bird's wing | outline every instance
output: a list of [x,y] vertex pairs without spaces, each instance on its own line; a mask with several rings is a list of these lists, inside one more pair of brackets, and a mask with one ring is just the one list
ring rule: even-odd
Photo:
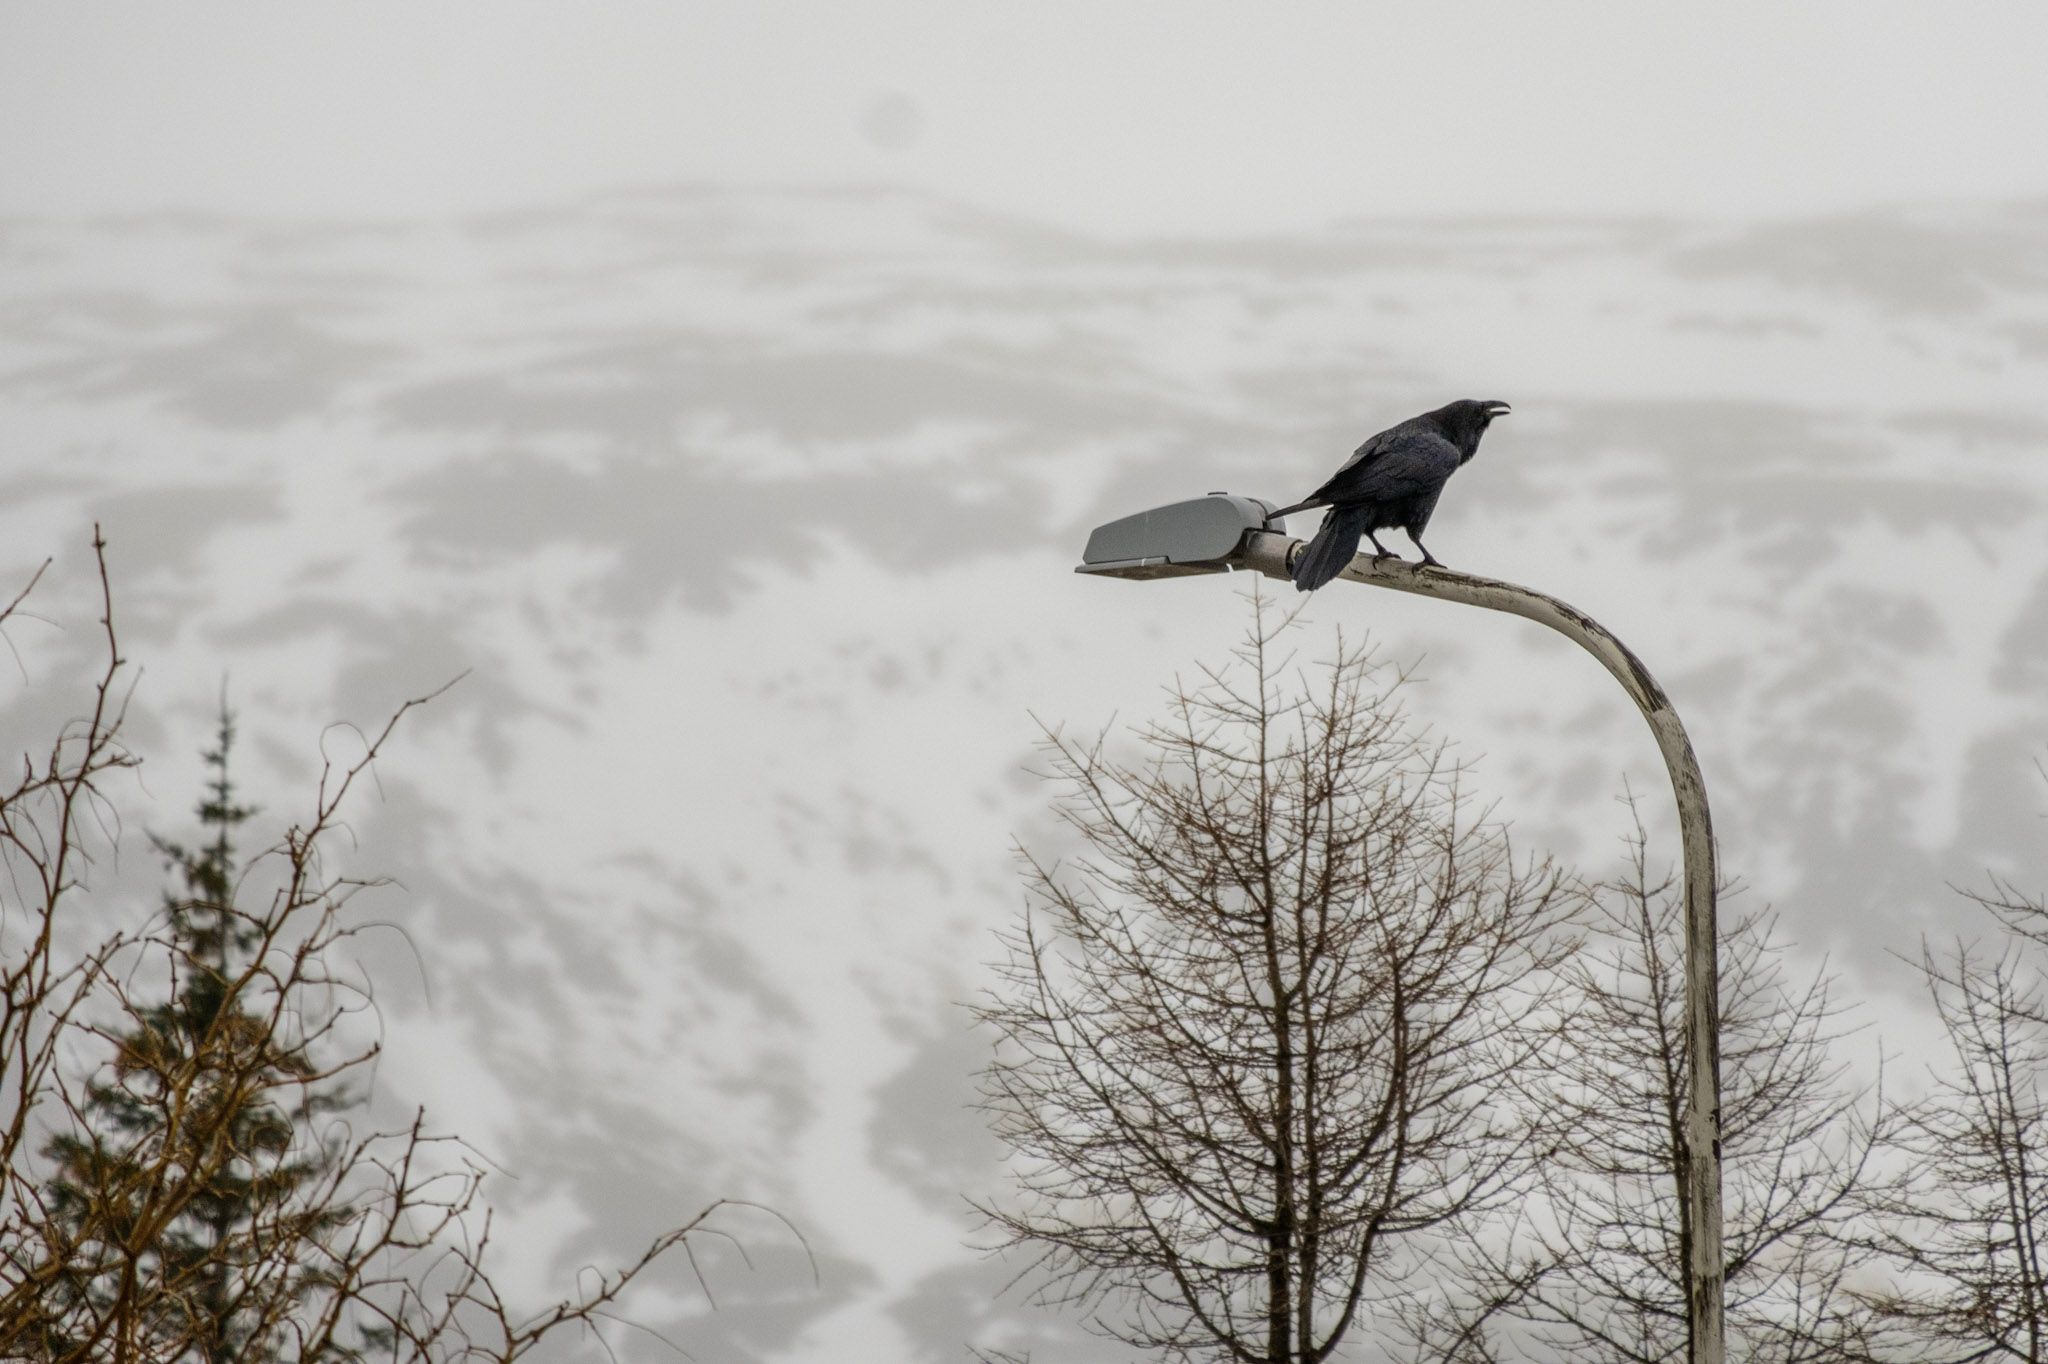
[[1438,433],[1411,431],[1390,432],[1361,448],[1359,454],[1325,485],[1321,493],[1335,503],[1394,501],[1437,489],[1459,465],[1459,449]]
[[1411,496],[1438,488],[1460,464],[1460,455],[1456,446],[1440,435],[1412,435],[1381,452],[1359,468],[1358,485],[1361,496],[1375,500],[1391,500]]
[[1338,470],[1337,475],[1367,463],[1382,454],[1393,445],[1397,444],[1404,433],[1401,427],[1397,427],[1378,433],[1364,441]]
[[1383,452],[1397,432],[1390,430],[1379,433],[1360,445],[1350,458],[1320,486],[1306,498],[1288,510],[1298,510],[1327,505],[1341,497],[1340,490],[1348,486],[1356,476],[1355,471],[1375,458]]
[[1418,435],[1417,423],[1421,419],[1412,419],[1368,437],[1354,452],[1307,500],[1309,505],[1321,505],[1330,501],[1341,500],[1347,495],[1343,490],[1353,486],[1366,470],[1392,450],[1400,448]]

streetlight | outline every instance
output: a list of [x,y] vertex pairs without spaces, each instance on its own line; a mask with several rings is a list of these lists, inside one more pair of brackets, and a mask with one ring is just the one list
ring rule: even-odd
[[[1687,1114],[1682,1239],[1688,1240],[1688,1335],[1690,1364],[1724,1364],[1724,1343],[1715,852],[1705,787],[1691,744],[1670,699],[1638,658],[1611,632],[1558,598],[1509,583],[1396,559],[1358,555],[1339,577],[1346,580],[1515,614],[1548,626],[1587,650],[1617,679],[1647,720],[1670,776],[1679,811],[1683,846],[1688,1038],[1694,1060]],[[1284,580],[1303,542],[1269,528],[1274,503],[1214,492],[1100,525],[1091,535],[1078,573],[1138,579],[1245,570]]]

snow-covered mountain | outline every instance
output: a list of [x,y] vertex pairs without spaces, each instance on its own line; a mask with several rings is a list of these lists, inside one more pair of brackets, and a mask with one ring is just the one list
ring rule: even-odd
[[[128,816],[137,828],[183,829],[223,673],[244,726],[250,791],[278,822],[307,802],[322,748],[466,671],[406,729],[356,819],[355,869],[399,882],[372,899],[419,947],[388,946],[386,1103],[424,1102],[518,1178],[496,1187],[523,1283],[537,1288],[637,1244],[721,1193],[771,1204],[806,1232],[822,1281],[772,1222],[748,1228],[758,1267],[713,1266],[723,1308],[709,1314],[685,1275],[634,1312],[702,1358],[960,1360],[964,1346],[1071,1328],[997,1290],[1014,1271],[976,1256],[962,1196],[998,1179],[1000,1154],[968,1106],[983,1047],[962,1010],[1021,900],[1010,843],[1050,837],[1029,759],[1040,721],[1089,728],[1148,715],[1174,673],[1222,656],[1248,623],[1241,579],[1111,583],[1071,573],[1092,524],[1213,488],[1285,500],[1307,492],[1373,430],[1457,396],[1508,398],[1516,408],[1447,491],[1429,538],[1446,563],[1552,591],[1614,628],[1666,683],[1703,759],[1726,864],[1810,955],[1830,954],[1901,1049],[1912,1049],[1911,979],[1889,954],[1972,922],[1946,882],[2048,881],[2048,533],[2048,204],[1903,208],[1803,221],[1372,220],[1300,237],[1108,242],[892,188],[781,192],[690,186],[621,192],[481,220],[326,222],[180,216],[0,221],[0,570],[8,592],[54,554],[38,610],[67,630],[17,623],[0,738],[20,747],[92,651],[91,524],[105,526],[126,652],[143,666],[133,731],[150,760]],[[1298,646],[1312,658],[1343,628],[1418,666],[1410,711],[1454,739],[1519,835],[1600,872],[1619,849],[1625,781],[1655,816],[1666,788],[1642,722],[1596,665],[1531,625],[1339,585],[1307,603]]]

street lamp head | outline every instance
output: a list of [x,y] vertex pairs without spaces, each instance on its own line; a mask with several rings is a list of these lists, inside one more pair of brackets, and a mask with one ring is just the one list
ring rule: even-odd
[[1220,492],[1151,509],[1099,525],[1091,534],[1076,572],[1131,579],[1145,579],[1222,572],[1247,566],[1242,560],[1249,537],[1266,529],[1276,504]]

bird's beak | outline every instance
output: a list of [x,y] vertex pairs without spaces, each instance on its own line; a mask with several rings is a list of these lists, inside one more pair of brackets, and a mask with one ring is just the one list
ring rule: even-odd
[[1512,409],[1510,405],[1503,401],[1491,401],[1486,406],[1486,413],[1490,418],[1511,413]]

